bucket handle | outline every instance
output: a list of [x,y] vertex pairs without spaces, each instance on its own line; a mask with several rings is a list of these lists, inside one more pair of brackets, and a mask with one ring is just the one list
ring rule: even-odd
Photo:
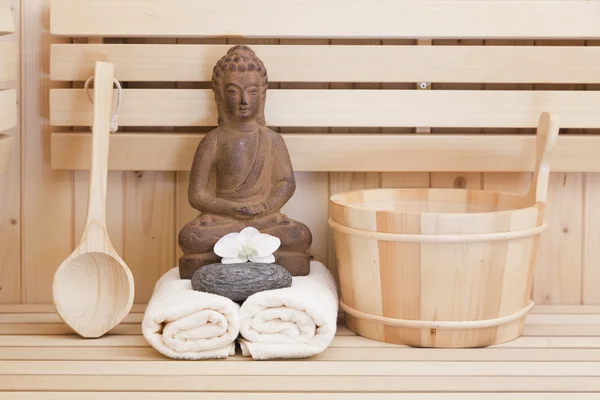
[[558,139],[559,133],[559,123],[557,117],[547,112],[543,112],[539,118],[536,135],[536,159],[535,168],[531,184],[528,192],[526,196],[528,204],[542,203],[546,203],[549,178],[554,149]]

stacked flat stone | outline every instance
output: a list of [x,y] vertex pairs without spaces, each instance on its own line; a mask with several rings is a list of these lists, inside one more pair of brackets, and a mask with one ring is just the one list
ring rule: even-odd
[[236,264],[225,264],[217,263],[207,265],[197,270],[193,275],[191,281],[193,290],[220,295],[226,297],[236,302],[243,302],[250,296],[255,293],[268,290],[290,287],[292,283],[292,275],[287,269],[277,264],[268,264],[247,262]]

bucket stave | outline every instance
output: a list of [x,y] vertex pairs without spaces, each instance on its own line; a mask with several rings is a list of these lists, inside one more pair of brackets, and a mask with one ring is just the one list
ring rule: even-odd
[[418,188],[414,189],[368,189],[336,194],[330,198],[330,219],[341,289],[341,307],[345,312],[347,328],[360,335],[379,341],[421,347],[481,347],[508,341],[521,335],[527,313],[533,306],[530,296],[540,234],[549,227],[544,222],[545,202],[552,150],[557,140],[558,126],[555,118],[544,112],[538,124],[536,161],[531,188],[526,195],[479,190]]

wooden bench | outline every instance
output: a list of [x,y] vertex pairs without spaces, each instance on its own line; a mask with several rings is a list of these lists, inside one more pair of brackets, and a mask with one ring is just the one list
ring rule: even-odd
[[[91,108],[82,83],[92,75],[95,60],[114,62],[116,77],[124,86],[119,132],[112,134],[109,167],[116,171],[163,171],[176,173],[175,224],[178,228],[195,216],[186,201],[188,172],[192,156],[201,137],[217,123],[210,85],[212,66],[233,43],[248,43],[266,63],[271,84],[266,107],[267,124],[281,132],[288,146],[300,185],[291,212],[306,219],[314,234],[313,254],[336,272],[326,224],[328,196],[336,192],[365,187],[424,186],[470,186],[479,182],[471,177],[484,172],[495,189],[519,190],[533,168],[534,130],[540,113],[547,110],[558,116],[562,128],[552,168],[553,172],[600,172],[600,73],[600,1],[428,1],[308,0],[304,2],[159,0],[52,0],[50,32],[63,43],[51,45],[50,78],[63,87],[50,90],[51,160],[54,168],[84,172],[89,167]],[[0,306],[0,389],[3,399],[104,399],[103,390],[120,399],[196,398],[201,391],[203,399],[426,399],[592,399],[600,392],[600,309],[594,305],[538,305],[528,317],[525,336],[507,344],[481,349],[460,350],[407,348],[368,340],[351,334],[342,324],[332,346],[321,355],[302,361],[253,362],[238,355],[226,361],[181,362],[163,358],[141,337],[139,324],[145,306],[138,304],[125,322],[101,340],[84,340],[70,334],[50,306]],[[142,302],[157,278],[134,261],[132,266]],[[542,253],[538,266],[543,272],[553,260],[551,253]],[[87,187],[83,178],[75,195],[80,197]],[[551,236],[564,228],[551,222]],[[109,183],[109,205],[114,194]]]

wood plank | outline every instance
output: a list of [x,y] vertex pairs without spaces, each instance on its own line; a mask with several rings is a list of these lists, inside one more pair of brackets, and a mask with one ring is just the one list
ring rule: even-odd
[[[3,136],[0,132],[0,272],[0,303],[18,303],[22,301],[22,278],[20,246],[21,242],[21,127],[18,114],[21,92],[16,78],[18,71],[16,52],[14,52],[8,60],[8,65],[2,60],[2,54],[0,54],[0,70],[3,65],[8,66],[6,79],[14,77],[13,81],[0,83],[0,89],[16,89],[16,103],[11,107],[17,114],[15,127],[5,132],[9,136]],[[20,0],[9,0],[10,9],[15,25],[16,34],[0,37],[0,48],[16,49],[20,40]],[[0,109],[0,115],[4,111]]]
[[135,281],[135,302],[149,302],[156,282],[162,275],[175,266],[175,246],[174,195],[174,173],[170,172],[144,171],[130,171],[125,174],[125,204],[126,210],[124,259],[132,271]]
[[366,361],[357,366],[354,362],[338,362],[324,361],[316,363],[289,360],[260,363],[249,361],[206,361],[198,363],[180,362],[171,360],[142,362],[135,361],[0,361],[0,376],[13,375],[57,375],[86,376],[90,375],[119,376],[179,376],[183,375],[210,376],[230,375],[242,377],[247,376],[275,376],[279,377],[314,376],[353,376],[357,377],[376,376],[402,377],[407,376],[429,376],[442,377],[449,376],[498,377],[519,376],[542,377],[559,377],[600,376],[600,362],[421,362],[417,363],[400,361],[388,362]]
[[12,157],[16,147],[15,138],[11,136],[0,134],[0,175],[7,173],[10,165],[11,165]]
[[[55,306],[52,304],[0,304],[0,314],[22,314],[37,313],[39,314],[44,313],[48,313],[55,314],[56,312]],[[130,312],[133,313],[141,313],[145,312],[147,305],[138,303],[133,305]]]
[[[448,134],[414,135],[367,134],[291,134],[283,134],[295,171],[405,171],[409,172],[432,171],[446,172],[459,170],[466,172],[495,171],[520,172],[533,170],[535,147],[535,137],[531,135]],[[109,159],[109,170],[189,171],[195,150],[203,135],[192,134],[122,133],[111,137]],[[553,172],[600,171],[600,159],[597,155],[600,147],[600,137],[593,135],[561,135],[558,140],[551,168]],[[57,133],[52,134],[52,167],[58,169],[89,169],[91,135],[80,133]]]
[[[559,118],[561,128],[600,128],[600,115],[596,112],[600,99],[600,91],[514,91],[450,90],[314,90],[274,89],[269,91],[265,111],[268,126],[350,127],[467,127],[531,128],[537,126],[540,113],[548,111]],[[212,89],[124,89],[119,120],[120,126],[216,126],[217,116]],[[50,114],[51,124],[57,126],[90,126],[92,119],[92,106],[83,89],[53,89],[50,93]]]
[[[521,400],[525,398],[529,400],[565,400],[565,393],[439,393],[431,394],[421,393],[369,393],[369,399],[376,400]],[[84,398],[88,400],[103,400],[107,397],[105,393],[91,392],[54,392],[50,393],[34,392],[7,392],[2,394],[5,400],[79,400]],[[176,400],[198,400],[199,393],[163,392],[112,392],[111,395],[121,400],[162,400],[166,398]],[[361,400],[365,399],[365,394],[361,393],[285,393],[286,400]],[[202,393],[202,400],[280,400],[282,395],[278,393],[226,393]],[[597,394],[591,393],[570,393],[567,398],[574,400],[597,400]]]
[[[0,324],[0,335],[68,335],[73,334],[73,330],[68,326],[63,323],[48,323],[44,324],[32,323],[24,323],[22,324]],[[121,324],[111,330],[108,333],[112,335],[141,335],[142,332],[140,324],[131,324]]]
[[547,205],[545,219],[551,227],[540,236],[539,248],[534,280],[534,301],[538,304],[580,304],[582,283],[581,279],[582,265],[583,231],[583,178],[581,173],[551,173],[549,183]]
[[[561,324],[555,325],[550,324],[528,325],[524,328],[523,336],[596,336],[600,335],[600,324],[588,325],[567,325]],[[69,335],[74,332],[66,325],[62,323],[19,323],[17,324],[0,324],[0,335]],[[119,325],[109,332],[112,335],[141,335],[141,326],[136,323],[128,323]]]
[[[36,313],[22,314],[16,313],[14,314],[0,314],[0,324],[16,324],[23,323],[27,324],[32,323],[60,323],[64,321],[55,313]],[[123,323],[140,323],[143,319],[143,313],[130,313],[124,318]]]
[[[380,2],[375,5],[369,0],[332,0],[325,2],[313,0],[296,3],[285,3],[259,0],[249,3],[242,0],[224,0],[216,3],[181,0],[142,2],[134,0],[54,0],[52,4],[51,34],[74,36],[192,37],[329,38],[461,38],[505,38],[520,37],[543,38],[597,38],[600,34],[597,17],[600,12],[600,3],[574,0],[545,2],[531,1],[507,2],[503,1],[469,2],[456,1]],[[212,16],[203,19],[199,24],[198,16]]]
[[[1,335],[0,340],[0,347],[78,347],[82,348],[99,347],[150,347],[149,343],[140,335],[106,335],[92,341],[86,341],[75,335]],[[512,341],[492,346],[489,348],[518,348],[522,349],[543,348],[551,349],[560,348],[578,349],[577,348],[600,349],[600,337],[568,337],[536,336],[534,337],[520,337]],[[329,347],[333,348],[342,347],[395,348],[407,346],[393,344],[366,339],[359,336],[336,336]]]
[[586,173],[584,176],[583,188],[584,192],[583,207],[583,239],[582,272],[581,281],[582,285],[581,292],[581,299],[583,304],[600,304],[600,290],[598,290],[598,284],[600,281],[600,245],[600,225],[596,223],[600,218],[600,173]]
[[0,91],[0,132],[6,131],[17,126],[17,94],[15,89],[8,90],[4,90]]
[[[600,362],[600,349],[518,349],[494,348],[459,350],[453,349],[419,349],[404,347],[329,347],[327,350],[306,360],[315,362],[326,361],[351,361],[360,362],[377,360],[382,362],[389,361],[516,361],[531,362],[535,361],[558,362]],[[169,359],[151,347],[1,347],[0,352],[0,360],[29,360],[36,361],[40,360],[121,361],[165,361]],[[238,355],[222,361],[224,362],[237,361],[253,361]]]
[[[251,44],[250,46],[264,62],[267,67],[270,82],[425,82],[540,83],[600,83],[600,76],[596,73],[600,66],[600,46],[422,46],[400,45],[373,46],[365,45],[269,45]],[[115,65],[115,77],[121,81],[161,81],[210,82],[214,65],[231,45],[202,45],[184,44],[172,45],[150,44],[56,44],[51,47],[51,80],[84,81],[92,75],[95,61],[100,58]],[[403,60],[394,68],[389,68],[388,60]]]
[[600,392],[600,378],[587,376],[567,377],[560,376],[544,377],[519,376],[509,377],[473,377],[469,376],[447,377],[439,377],[409,376],[396,377],[374,376],[298,376],[294,377],[280,376],[275,379],[271,376],[239,376],[233,375],[204,377],[198,376],[142,376],[135,375],[119,376],[97,375],[93,376],[81,375],[74,376],[64,375],[37,375],[34,380],[30,375],[6,375],[0,382],[0,390],[19,391],[79,391],[83,390],[98,391],[201,391],[274,392],[317,392],[321,391],[342,392],[427,392],[431,393],[444,392]]
[[11,4],[10,0],[0,0],[0,35],[10,34],[15,32],[15,28],[12,15],[11,8]]
[[[555,317],[561,314],[577,315],[586,314],[596,314],[600,313],[600,305],[536,305],[529,313],[530,316],[540,314],[549,314]],[[37,313],[40,314],[45,313],[56,314],[55,309],[53,304],[0,304],[0,314],[12,314],[16,313],[21,314]],[[147,305],[145,304],[135,303],[132,307],[131,312],[132,314],[145,312]]]
[[21,64],[21,76],[33,78],[21,81],[21,90],[23,97],[21,102],[22,120],[22,132],[26,132],[22,138],[23,155],[22,164],[22,223],[21,246],[23,290],[22,303],[52,303],[52,282],[55,270],[60,264],[74,249],[74,213],[73,173],[69,171],[54,171],[50,165],[50,127],[48,119],[48,92],[51,86],[66,86],[61,83],[51,84],[48,74],[47,58],[50,42],[57,39],[51,37],[47,29],[49,22],[49,5],[47,0],[28,0],[21,3],[21,14],[25,16],[22,26],[21,50],[23,57]]
[[15,81],[18,79],[18,43],[0,43],[0,83],[4,82]]

